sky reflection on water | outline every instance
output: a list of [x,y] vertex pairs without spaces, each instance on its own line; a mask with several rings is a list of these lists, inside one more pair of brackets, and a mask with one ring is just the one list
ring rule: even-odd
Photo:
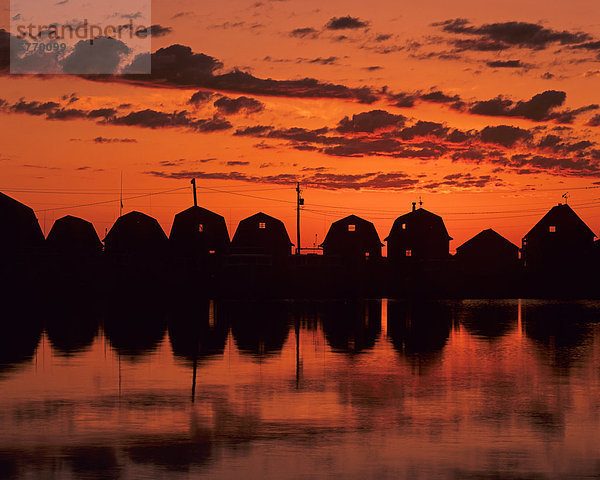
[[359,478],[579,478],[600,475],[600,328],[600,302],[496,301],[408,302],[373,300],[344,302],[336,301],[260,303],[198,301],[190,309],[178,311],[134,305],[118,311],[72,308],[17,322],[4,322],[0,360],[0,477],[115,478],[197,477],[216,478],[300,478],[304,476]]

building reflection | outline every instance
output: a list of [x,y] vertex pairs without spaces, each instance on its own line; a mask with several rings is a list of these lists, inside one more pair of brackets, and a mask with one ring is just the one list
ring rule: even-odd
[[290,316],[285,303],[274,301],[234,301],[223,304],[224,314],[232,329],[232,333],[236,344],[240,352],[259,358],[275,354],[280,352],[288,337],[290,321]]
[[347,300],[345,301],[327,302],[322,305],[322,325],[325,337],[333,351],[349,354],[357,354],[373,348],[381,332],[381,300]]
[[173,354],[190,365],[224,353],[229,327],[225,317],[220,316],[216,301],[207,299],[199,299],[187,307],[178,309],[169,313],[168,324],[169,337]]
[[58,355],[67,356],[72,356],[89,349],[98,334],[100,317],[98,310],[90,300],[80,298],[53,304],[49,309],[46,318],[46,330],[50,343]]
[[388,307],[387,332],[393,346],[400,354],[408,359],[410,363],[418,369],[418,373],[424,373],[426,369],[438,362],[442,351],[445,347],[450,334],[452,319],[452,311],[450,306],[446,303],[431,301],[412,302],[390,301]]
[[600,320],[600,309],[598,305],[576,302],[556,301],[552,302],[544,301],[528,301],[524,303],[522,314],[526,335],[535,342],[538,353],[544,362],[561,371],[568,371],[575,363],[583,361],[590,345],[593,324]]
[[128,360],[135,361],[144,355],[151,353],[157,349],[167,330],[166,316],[163,305],[149,301],[148,297],[137,295],[123,299],[116,305],[108,304],[105,312],[103,325],[105,335],[114,349]]
[[494,340],[506,335],[517,327],[519,311],[519,306],[517,301],[498,300],[467,300],[458,302],[455,306],[455,319],[458,323],[466,328],[472,335],[488,340]]
[[43,331],[43,314],[36,308],[31,306],[24,308],[22,303],[14,304],[7,302],[3,305],[2,326],[2,332],[0,336],[0,379],[5,374],[15,369],[19,366],[33,359]]

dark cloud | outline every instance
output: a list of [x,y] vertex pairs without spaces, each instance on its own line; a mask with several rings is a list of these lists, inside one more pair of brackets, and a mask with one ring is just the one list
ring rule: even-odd
[[130,53],[129,47],[121,41],[113,38],[100,37],[94,39],[93,44],[90,41],[82,40],[76,43],[72,51],[61,63],[63,72],[69,74],[81,74],[102,72],[107,73],[115,73],[119,70],[119,66],[124,56]]
[[523,63],[519,60],[508,60],[504,61],[500,60],[494,61],[489,61],[485,63],[490,67],[495,68],[530,68],[530,65]]
[[450,128],[446,127],[439,123],[419,120],[414,125],[403,129],[398,132],[399,137],[405,140],[410,140],[416,137],[423,137],[434,136],[440,138],[445,138],[449,129]]
[[343,17],[332,17],[326,25],[325,28],[331,30],[354,29],[366,28],[369,24],[368,22],[360,20],[359,18],[348,15]]
[[23,99],[9,107],[9,111],[16,113],[24,113],[37,116],[44,115],[48,114],[53,112],[61,106],[58,103],[50,101],[48,102],[43,102],[33,101],[29,102]]
[[573,45],[569,48],[578,49],[583,49],[592,51],[599,50],[600,50],[600,41],[590,41],[592,42],[587,42],[576,45]]
[[513,147],[518,142],[531,139],[532,135],[529,131],[516,127],[505,125],[498,126],[489,126],[484,128],[480,133],[480,138],[483,143],[491,143],[501,145],[507,147]]
[[144,29],[138,30],[134,33],[139,37],[145,37],[149,36],[154,37],[162,37],[172,33],[173,29],[170,27],[163,26],[159,24],[156,24]]
[[363,189],[380,190],[412,190],[416,188],[431,190],[436,190],[440,188],[479,188],[500,182],[498,178],[487,175],[475,176],[469,173],[449,176],[438,182],[423,180],[420,175],[412,177],[403,172],[396,171],[388,172],[370,172],[353,174],[324,172],[323,169],[317,168],[313,169],[304,169],[298,174],[265,175],[261,176],[250,175],[239,172],[213,172],[182,170],[176,172],[170,171],[148,171],[143,173],[156,177],[174,179],[186,179],[190,178],[246,181],[256,183],[291,185],[298,181],[307,187],[332,190],[348,189],[357,190]]
[[536,121],[550,120],[558,118],[562,112],[553,112],[555,108],[562,105],[566,98],[566,93],[561,91],[549,90],[534,96],[529,100],[515,102],[500,96],[490,100],[473,102],[467,109],[471,113],[481,115],[515,117],[521,117]]
[[195,93],[194,93],[189,100],[188,103],[192,104],[197,105],[208,102],[213,96],[215,92],[203,91],[199,91]]
[[454,50],[458,52],[468,51],[491,52],[499,52],[509,47],[506,44],[496,41],[483,38],[478,38],[474,39],[468,38],[470,39],[456,39],[451,41],[451,44],[455,47]]
[[214,106],[218,109],[219,113],[226,115],[230,115],[239,113],[243,111],[247,114],[257,113],[264,109],[264,104],[255,99],[244,96],[236,98],[231,98],[224,96],[214,102]]
[[541,78],[545,80],[550,80],[554,78],[556,76],[550,72],[545,72],[545,73],[541,75]]
[[390,34],[378,34],[375,38],[375,42],[383,42],[388,40],[392,38],[392,35]]
[[589,40],[591,36],[582,32],[570,32],[565,30],[561,31],[546,28],[539,24],[514,21],[486,24],[479,26],[472,25],[467,19],[457,18],[432,24],[434,26],[440,27],[444,31],[448,33],[475,36],[479,37],[489,42],[497,42],[506,46],[510,46],[534,49],[542,49],[556,43],[564,45],[580,44]]
[[302,28],[297,28],[293,30],[290,32],[290,36],[294,37],[303,38],[309,37],[310,38],[316,38],[318,35],[318,31],[313,28],[309,27],[306,27]]
[[118,125],[135,126],[155,129],[160,128],[185,127],[195,131],[206,132],[229,129],[233,126],[226,120],[218,116],[207,119],[193,119],[184,111],[169,113],[148,109],[140,111],[132,112],[127,115],[110,119],[107,123]]
[[93,139],[94,144],[95,143],[101,144],[122,143],[137,143],[137,139],[127,138],[108,138],[100,136]]
[[[140,85],[153,85],[191,88],[196,87],[259,95],[308,98],[327,98],[352,99],[364,103],[373,103],[378,99],[377,92],[367,87],[353,88],[342,85],[322,82],[311,77],[298,80],[279,80],[258,78],[247,72],[236,69],[228,73],[216,74],[222,67],[222,63],[215,58],[199,53],[192,52],[191,48],[180,45],[173,45],[167,48],[160,49],[151,56],[152,73],[148,75],[125,75],[110,78],[111,81],[133,81]],[[150,59],[142,56],[134,61],[126,70],[138,71]]]
[[404,93],[388,94],[388,98],[390,102],[393,106],[405,108],[410,108],[414,107],[417,97],[416,95],[402,92]]
[[250,164],[250,162],[246,161],[227,161],[225,164],[228,166],[246,166]]
[[88,116],[88,112],[78,109],[70,109],[60,108],[49,112],[46,114],[46,118],[52,120],[71,120],[85,118]]
[[99,109],[95,109],[88,112],[87,115],[90,118],[109,118],[113,117],[117,114],[117,110],[116,110],[112,108],[101,108]]
[[322,64],[320,65],[335,65],[339,59],[339,58],[334,56],[330,56],[325,58],[319,57],[311,59],[309,58],[298,58],[296,62],[299,63]]
[[419,97],[421,100],[433,103],[452,103],[458,101],[460,101],[460,97],[457,95],[448,95],[438,90],[436,90],[420,95]]
[[588,121],[586,125],[594,127],[596,127],[600,126],[600,114],[596,114]]
[[[165,48],[161,48],[151,55],[152,74],[140,76],[136,75],[129,77],[133,80],[137,80],[143,83],[154,82],[175,86],[200,86],[213,76],[215,72],[223,67],[222,63],[216,59],[205,54],[192,52],[191,47],[176,44]],[[141,71],[136,64],[149,61],[142,55],[137,57],[129,68],[132,71]],[[124,70],[126,74],[128,69]]]
[[382,110],[373,110],[368,112],[364,112],[353,116],[352,119],[346,116],[339,123],[336,130],[341,133],[346,133],[355,132],[353,133],[365,132],[372,133],[378,130],[394,127],[403,127],[407,118],[402,115],[395,115]]
[[271,131],[275,128],[271,126],[260,125],[255,126],[247,127],[236,130],[234,135],[239,136],[261,136]]

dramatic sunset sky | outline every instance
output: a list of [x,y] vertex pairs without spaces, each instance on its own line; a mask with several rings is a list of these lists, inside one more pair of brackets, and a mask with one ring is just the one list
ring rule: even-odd
[[[198,180],[199,204],[225,216],[232,237],[239,220],[260,210],[282,219],[295,242],[295,182],[300,180],[306,204],[302,219],[303,247],[323,240],[330,223],[352,213],[374,222],[382,239],[386,237],[395,217],[408,211],[411,203],[422,197],[424,208],[443,216],[455,248],[482,229],[491,227],[515,243],[568,191],[570,204],[597,234],[600,230],[600,30],[600,3],[595,0],[549,1],[348,1],[238,0],[197,2],[178,0],[152,3],[152,75],[127,75],[122,52],[108,41],[105,55],[121,63],[115,75],[90,78],[73,75],[9,75],[8,47],[11,12],[7,2],[0,4],[0,190],[34,208],[46,234],[55,219],[70,214],[92,221],[102,239],[118,215],[121,172],[123,177],[124,212],[138,210],[156,217],[168,235],[174,214],[191,205],[190,177]],[[68,18],[69,3],[56,1],[57,16]]]

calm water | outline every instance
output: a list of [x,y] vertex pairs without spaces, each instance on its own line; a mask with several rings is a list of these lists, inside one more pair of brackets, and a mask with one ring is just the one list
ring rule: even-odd
[[411,302],[375,300],[358,302],[196,303],[186,313],[134,305],[118,312],[81,306],[58,309],[39,318],[4,316],[0,355],[0,476],[8,478],[412,478],[586,478],[600,475],[600,302],[487,301]]

